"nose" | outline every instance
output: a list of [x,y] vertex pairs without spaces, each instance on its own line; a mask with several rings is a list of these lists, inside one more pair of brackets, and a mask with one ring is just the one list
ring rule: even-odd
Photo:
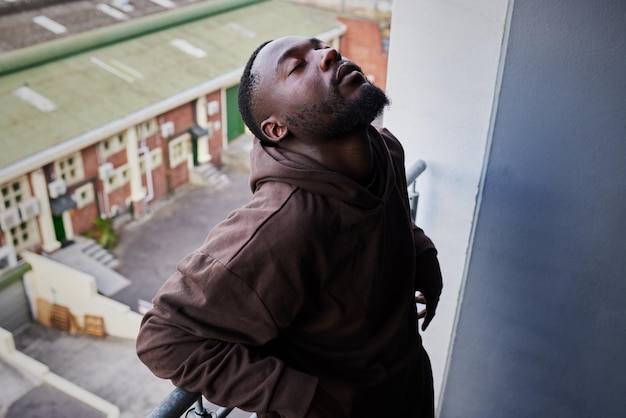
[[340,54],[336,49],[332,48],[324,48],[326,49],[321,49],[322,53],[320,68],[325,71],[331,68],[334,63],[341,60],[342,58]]

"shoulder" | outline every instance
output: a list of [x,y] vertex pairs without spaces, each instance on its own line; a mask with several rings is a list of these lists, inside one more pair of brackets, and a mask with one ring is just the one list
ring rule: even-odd
[[287,245],[291,247],[305,245],[306,241],[301,238],[310,235],[324,218],[323,214],[329,212],[322,207],[324,204],[317,195],[305,191],[295,186],[282,182],[269,181],[262,184],[256,190],[252,201],[247,205],[234,211],[210,232],[201,250],[227,265],[241,258],[242,253],[268,253],[279,247]]

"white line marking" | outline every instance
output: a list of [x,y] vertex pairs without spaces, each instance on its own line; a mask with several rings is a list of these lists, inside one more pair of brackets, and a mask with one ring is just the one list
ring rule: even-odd
[[67,32],[67,28],[59,23],[43,15],[33,17],[32,21],[37,24],[52,32],[56,34],[61,34]]
[[106,4],[101,3],[96,6],[97,9],[110,16],[117,20],[126,20],[129,18],[126,14],[119,10],[112,7],[107,4]]
[[162,6],[162,7],[171,9],[177,7],[177,4],[170,0],[149,0],[156,4]]
[[24,86],[17,89],[13,92],[13,95],[33,106],[43,112],[47,113],[52,111],[56,109],[57,105],[53,102],[47,98],[28,87]]
[[120,70],[124,71],[137,79],[143,79],[144,77],[142,73],[135,69],[119,61],[115,60],[111,60],[112,66]]
[[128,82],[132,84],[135,80],[131,77],[125,74],[114,67],[97,58],[92,56],[90,59],[91,62],[103,69]]
[[184,39],[174,39],[170,41],[171,45],[184,52],[189,55],[193,56],[197,58],[203,58],[208,54],[203,50],[193,45]]

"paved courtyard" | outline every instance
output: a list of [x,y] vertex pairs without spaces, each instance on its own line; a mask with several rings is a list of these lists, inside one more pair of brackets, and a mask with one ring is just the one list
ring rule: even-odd
[[[188,185],[161,204],[142,220],[129,223],[121,231],[121,240],[115,252],[121,263],[118,271],[129,280],[130,284],[111,297],[128,305],[138,312],[138,299],[150,300],[162,283],[173,272],[178,261],[188,252],[201,244],[212,227],[227,216],[232,210],[248,202],[252,196],[248,184],[247,155],[251,139],[243,136],[233,144],[227,157],[231,163],[221,169],[230,181],[220,189],[194,185]],[[115,337],[97,338],[84,335],[73,335],[33,323],[15,334],[15,343],[18,350],[48,366],[52,372],[118,406],[121,418],[143,418],[163,400],[174,388],[170,382],[156,378],[137,358],[134,341]],[[101,418],[104,414],[47,385],[32,381],[0,360],[0,376],[9,389],[0,392],[0,418],[76,417],[85,418]],[[251,414],[235,409],[228,418],[248,418]],[[207,403],[207,408],[218,408]]]

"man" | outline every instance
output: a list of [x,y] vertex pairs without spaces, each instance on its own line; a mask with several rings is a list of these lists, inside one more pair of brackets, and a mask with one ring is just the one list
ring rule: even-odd
[[[433,318],[443,284],[434,246],[410,218],[402,147],[387,130],[378,130],[369,125],[389,101],[382,91],[368,82],[360,68],[317,39],[288,36],[260,46],[250,59],[241,80],[239,102],[242,117],[256,138],[251,154],[251,187],[254,193],[251,203],[236,211],[211,231],[203,245],[180,261],[177,272],[162,286],[143,322],[137,343],[139,357],[155,374],[193,392],[200,392],[213,403],[256,412],[259,417],[319,418],[368,417],[433,417],[432,372],[418,332],[418,317],[424,317],[423,330]],[[427,308],[417,314],[415,292]]]

